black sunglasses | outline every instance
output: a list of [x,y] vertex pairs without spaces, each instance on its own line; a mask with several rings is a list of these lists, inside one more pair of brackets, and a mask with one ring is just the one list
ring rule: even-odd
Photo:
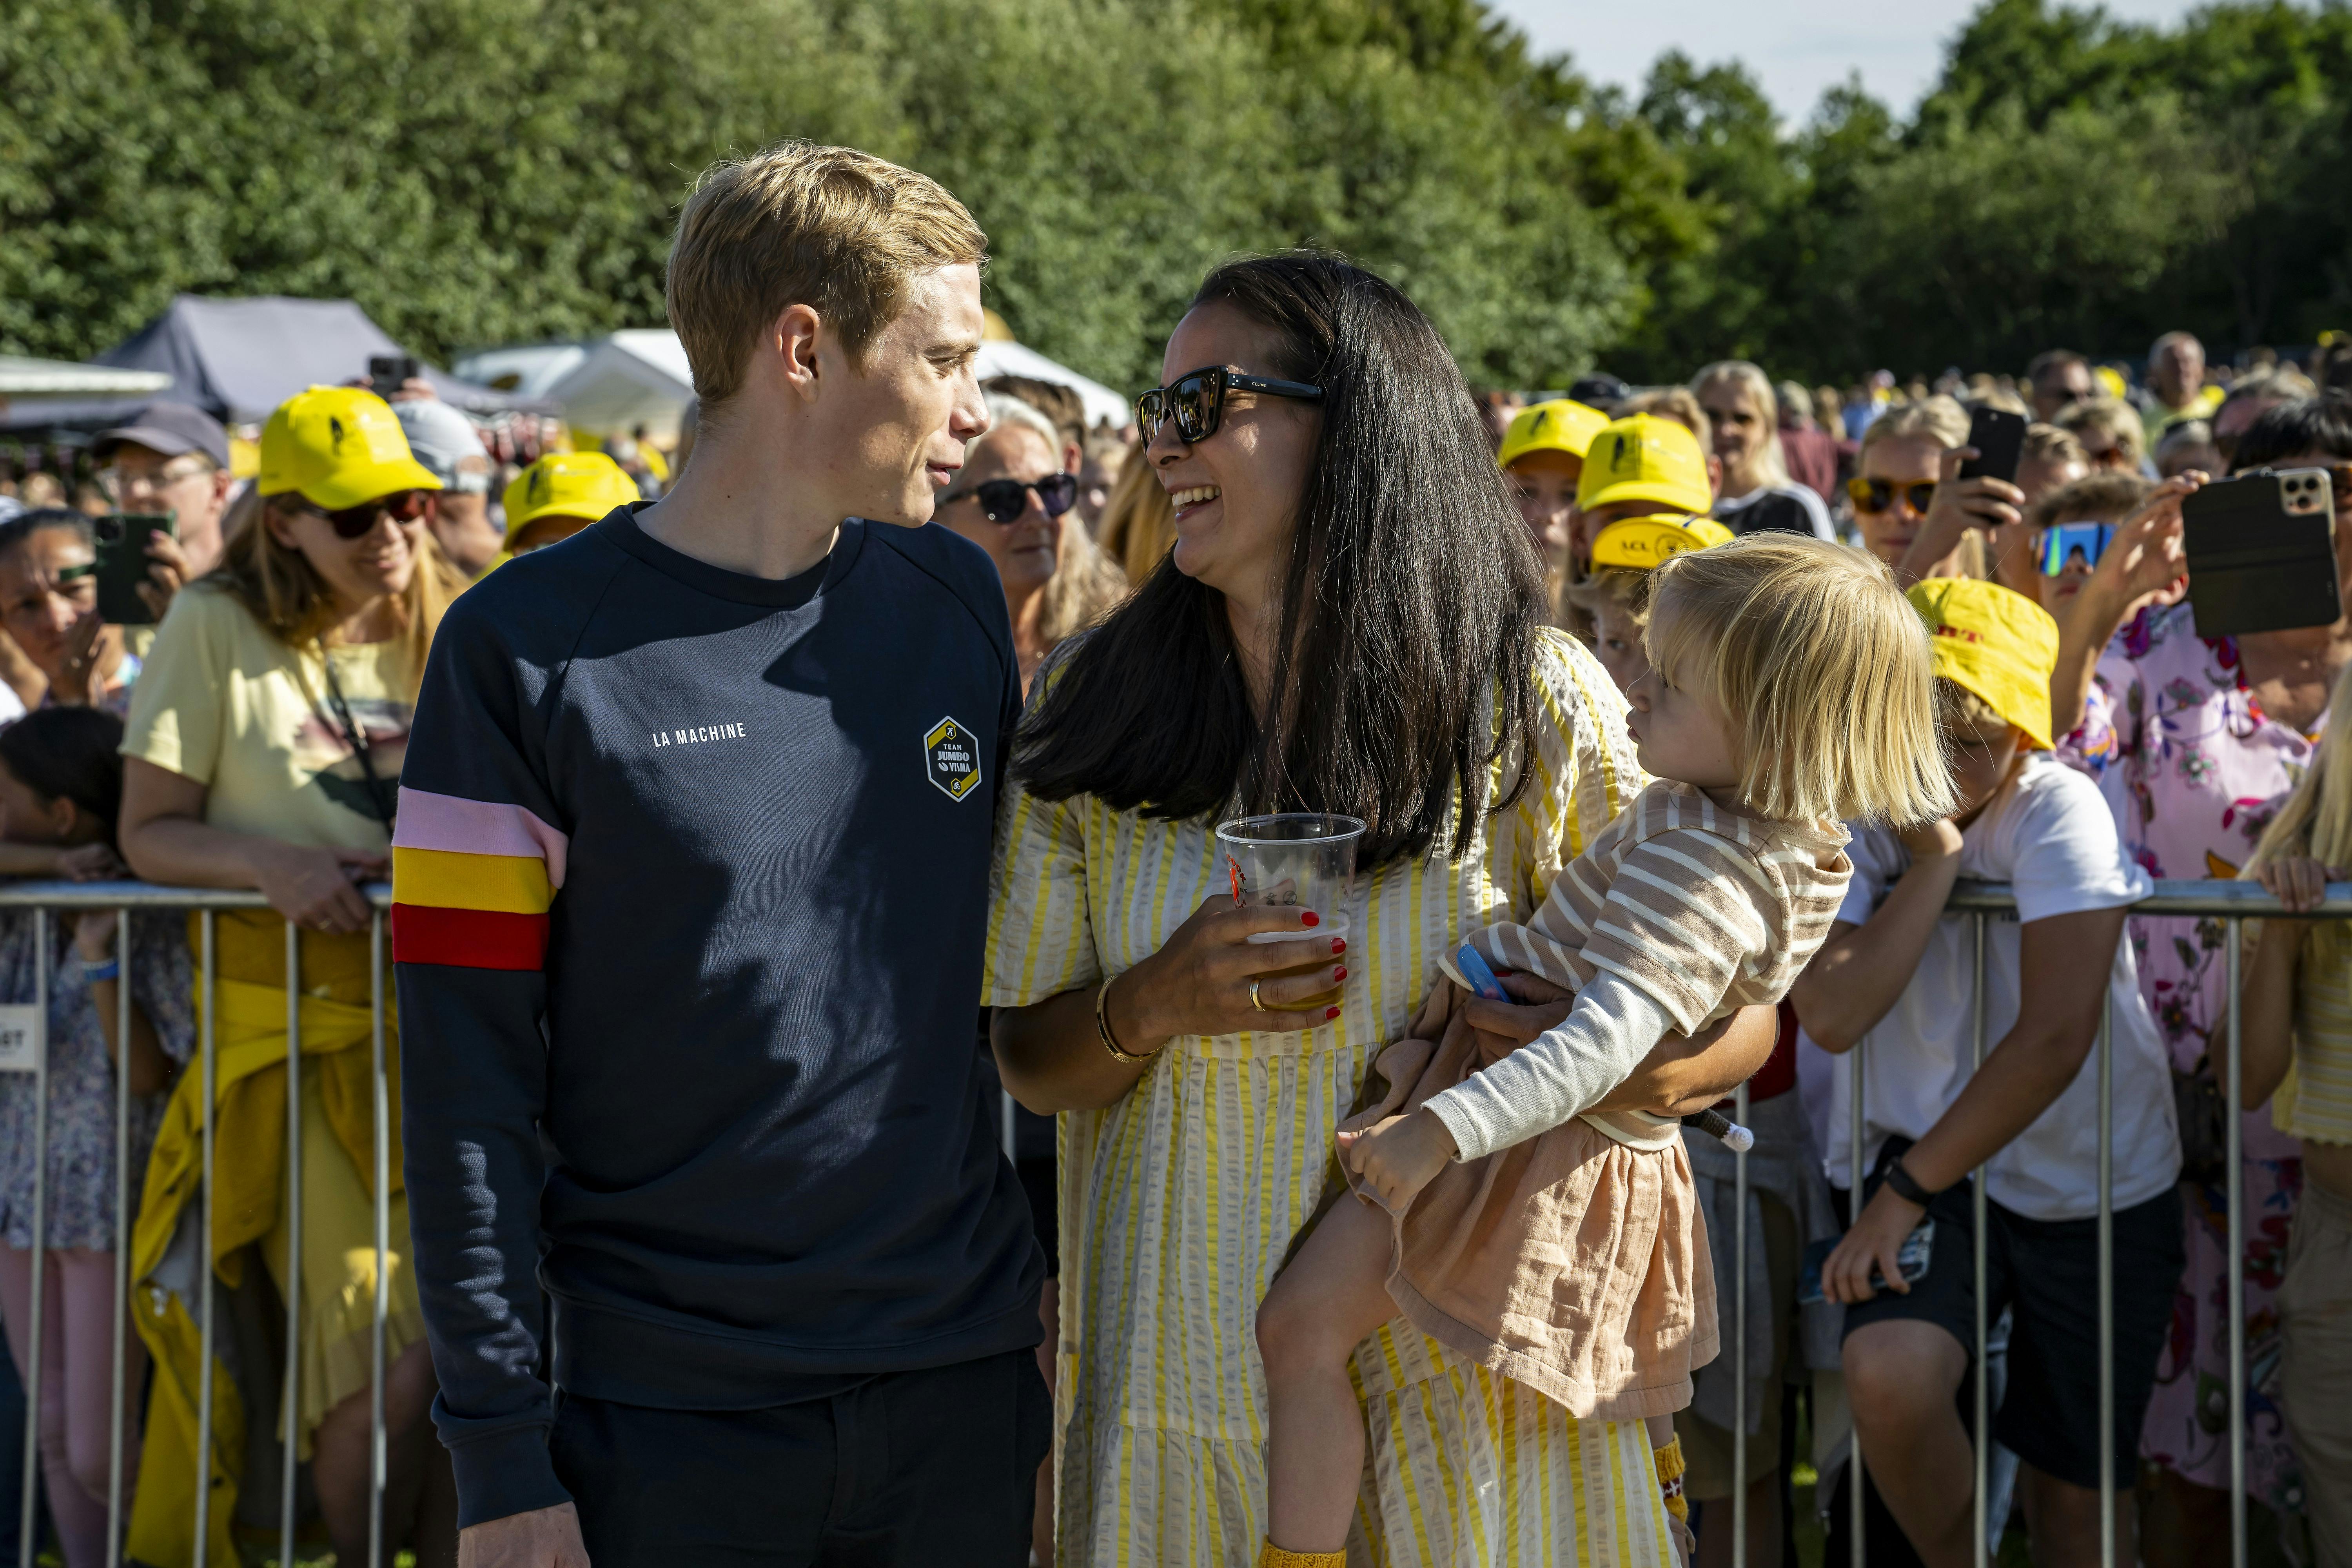
[[1913,510],[1924,516],[1931,504],[1937,486],[1932,480],[1898,485],[1881,479],[1867,479],[1856,477],[1847,481],[1848,494],[1857,510],[1876,514],[1890,510],[1898,493],[1907,500]]
[[940,496],[937,504],[942,506],[967,498],[976,498],[987,521],[1003,526],[1017,521],[1025,509],[1027,492],[1034,490],[1045,515],[1056,518],[1067,510],[1075,501],[1077,487],[1076,477],[1063,471],[1030,483],[1002,478],[982,481],[965,489]]
[[1253,376],[1213,365],[1190,372],[1163,387],[1155,388],[1138,396],[1136,405],[1143,444],[1148,447],[1154,441],[1163,423],[1173,419],[1180,438],[1189,445],[1204,441],[1219,428],[1225,395],[1234,389],[1319,403],[1325,394],[1320,387],[1304,383]]
[[331,510],[307,503],[307,509],[325,519],[340,539],[355,542],[373,531],[379,517],[387,513],[399,523],[416,521],[426,510],[430,492],[414,489],[395,491],[350,508]]

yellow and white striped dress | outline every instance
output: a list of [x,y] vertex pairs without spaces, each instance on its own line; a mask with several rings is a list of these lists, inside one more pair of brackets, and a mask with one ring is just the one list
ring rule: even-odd
[[[1060,1568],[1250,1568],[1265,1531],[1265,1392],[1253,1324],[1258,1302],[1335,1173],[1332,1136],[1381,1045],[1402,1036],[1457,934],[1534,913],[1557,872],[1644,784],[1623,725],[1624,704],[1591,655],[1563,635],[1547,632],[1538,656],[1539,722],[1529,788],[1454,862],[1439,856],[1359,876],[1350,919],[1342,1017],[1309,1033],[1177,1037],[1117,1105],[1060,1117],[1060,1335],[1056,1394]],[[1352,1568],[1484,1568],[1487,1563],[1670,1568],[1675,1559],[1643,1427],[1574,1421],[1560,1405],[1452,1354],[1398,1319],[1364,1343],[1355,1360],[1372,1440],[1349,1557]],[[1154,952],[1202,900],[1224,889],[1209,823],[1150,821],[1087,797],[1050,804],[1014,787],[1005,792],[992,891],[986,1004],[1022,1007],[1118,973]]]

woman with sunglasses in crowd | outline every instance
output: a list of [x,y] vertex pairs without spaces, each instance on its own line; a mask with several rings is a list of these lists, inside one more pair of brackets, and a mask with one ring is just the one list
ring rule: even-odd
[[[391,408],[365,389],[312,387],[273,413],[260,440],[261,516],[233,541],[221,568],[179,594],[158,631],[128,721],[121,850],[137,874],[159,884],[260,889],[271,909],[216,916],[218,1081],[214,1184],[215,1264],[225,1281],[263,1276],[295,1298],[300,1328],[293,1458],[310,1462],[322,1521],[341,1562],[367,1560],[375,1222],[370,908],[360,884],[383,877],[410,714],[435,627],[463,584],[426,528],[436,478],[416,461]],[[383,1514],[386,1554],[412,1544],[421,1564],[455,1562],[455,1489],[426,1415],[436,1388],[413,1275],[398,1138],[398,1068],[393,1065],[384,1403],[389,1463]],[[184,1074],[159,1140],[133,1246],[134,1298],[165,1307],[133,1314],[170,1386],[196,1386],[195,1301],[164,1256],[198,1186],[201,1071]],[[181,1562],[192,1555],[191,1458],[203,1447],[190,1403],[157,1396],[129,1550],[141,1561]],[[284,1211],[289,984],[301,994],[299,1238]],[[236,1514],[243,1448],[215,1445],[210,1517],[214,1560],[235,1561],[227,1528]],[[270,1395],[247,1394],[244,1423],[278,1426]],[[286,973],[289,921],[299,934],[299,977]]]
[[[1030,1110],[1060,1112],[1061,1334],[1056,1558],[1065,1568],[1118,1563],[1249,1568],[1265,1541],[1265,1390],[1255,1310],[1293,1245],[1337,1188],[1333,1131],[1356,1104],[1381,1047],[1409,1031],[1454,933],[1484,920],[1526,917],[1561,867],[1642,784],[1614,687],[1589,652],[1545,623],[1542,571],[1458,369],[1429,321],[1394,287],[1331,256],[1292,253],[1231,263],[1209,276],[1166,347],[1163,385],[1138,400],[1147,455],[1175,505],[1176,547],[1105,624],[1047,660],[1024,721],[1002,809],[986,993],[1005,1082]],[[1577,1422],[1560,1406],[1391,1321],[1357,1356],[1372,1453],[1358,1516],[1369,1563],[1421,1568],[1550,1557],[1666,1568],[1676,1560],[1642,1425]],[[1367,822],[1346,908],[1240,907],[1212,832],[1227,816],[1290,809],[1343,813]],[[1771,1049],[1771,1011],[1752,1008],[1700,1047],[1675,1040],[1606,1102],[1694,1110],[1747,1075]],[[1479,1003],[1507,1052],[1566,1013]]]
[[1865,549],[1888,563],[1905,584],[1924,577],[1963,576],[1982,579],[1991,577],[1989,539],[1994,530],[2013,529],[2021,522],[2023,494],[2012,482],[1989,478],[1959,479],[1958,468],[1972,451],[1967,446],[1970,417],[1957,401],[1940,394],[1891,408],[1866,427],[1848,492]]
[[1053,424],[1031,405],[1008,395],[991,392],[986,398],[990,425],[987,433],[967,448],[964,466],[935,505],[934,520],[981,546],[997,567],[1010,614],[1024,695],[1036,669],[1057,643],[1097,621],[1126,595],[1127,579],[1097,546],[1074,508],[1078,479],[1062,468],[1062,441]]

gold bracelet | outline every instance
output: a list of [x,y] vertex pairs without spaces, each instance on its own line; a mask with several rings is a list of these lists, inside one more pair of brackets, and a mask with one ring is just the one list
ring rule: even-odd
[[1112,1058],[1122,1064],[1138,1066],[1146,1065],[1153,1059],[1153,1053],[1138,1055],[1127,1052],[1116,1042],[1107,1018],[1107,999],[1110,981],[1107,980],[1098,990],[1095,1011],[1095,1019],[1100,1042]]

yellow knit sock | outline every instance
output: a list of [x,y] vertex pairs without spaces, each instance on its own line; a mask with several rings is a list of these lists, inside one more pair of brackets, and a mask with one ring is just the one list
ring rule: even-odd
[[1654,1449],[1654,1456],[1666,1510],[1676,1520],[1688,1521],[1688,1504],[1684,1493],[1685,1459],[1678,1435],[1664,1445]]
[[1292,1552],[1277,1547],[1269,1541],[1263,1545],[1255,1568],[1345,1568],[1346,1552],[1321,1553]]

